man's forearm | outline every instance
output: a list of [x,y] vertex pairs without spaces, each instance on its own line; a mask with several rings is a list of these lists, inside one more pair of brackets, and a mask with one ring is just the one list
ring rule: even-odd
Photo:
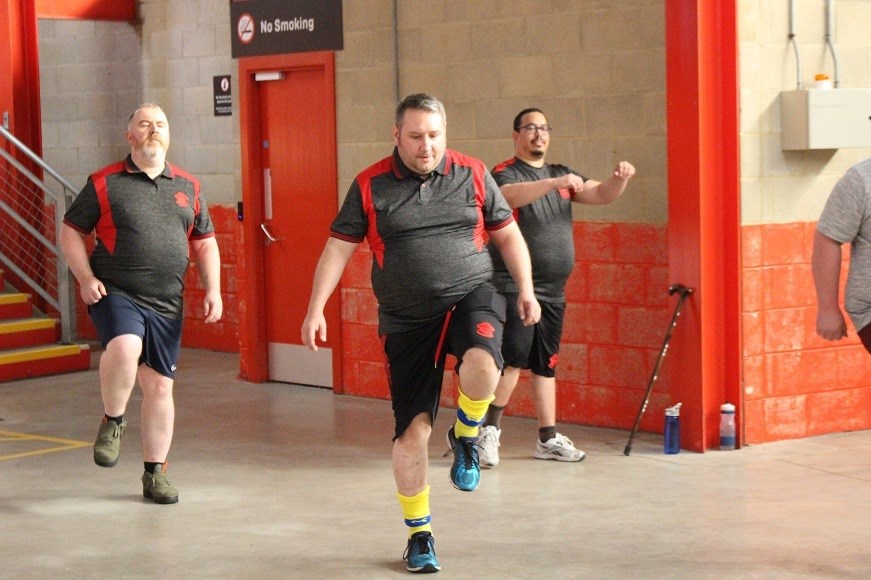
[[842,257],[841,244],[819,232],[815,230],[812,260],[812,273],[819,307],[828,308],[839,308],[839,294],[841,261]]
[[221,267],[220,260],[220,252],[215,238],[207,238],[194,244],[194,257],[198,270],[202,286],[207,292],[220,290]]

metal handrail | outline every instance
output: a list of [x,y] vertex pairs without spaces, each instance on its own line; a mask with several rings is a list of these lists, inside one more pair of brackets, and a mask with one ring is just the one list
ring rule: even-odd
[[66,180],[52,168],[40,157],[19,140],[2,125],[0,125],[0,134],[8,141],[35,163],[46,173],[63,186],[65,190],[71,193],[75,197],[77,190]]
[[[0,254],[0,261],[60,314],[61,342],[70,343],[76,341],[76,305],[75,284],[67,263],[58,242],[53,242],[6,203],[0,201],[0,209],[51,254],[55,264],[57,287],[57,296],[52,295],[51,288],[44,287],[6,256]],[[59,193],[47,185],[44,179],[37,177],[4,148],[0,148],[0,156],[22,176],[52,200],[54,207],[54,230],[55,240],[59,240],[63,218],[76,193],[72,185],[52,168],[46,162],[12,134],[6,126],[0,125],[0,135],[17,150],[24,155],[62,187],[63,191]]]

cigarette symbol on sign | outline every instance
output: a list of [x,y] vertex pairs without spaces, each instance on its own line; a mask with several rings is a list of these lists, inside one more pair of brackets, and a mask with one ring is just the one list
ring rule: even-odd
[[237,34],[241,42],[245,44],[249,43],[252,39],[254,35],[254,25],[253,18],[248,14],[243,14],[239,19],[237,26]]

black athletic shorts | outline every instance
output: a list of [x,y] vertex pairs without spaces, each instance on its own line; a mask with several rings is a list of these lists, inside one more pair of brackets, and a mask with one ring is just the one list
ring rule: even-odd
[[395,421],[395,431],[394,440],[402,435],[416,416],[426,411],[434,423],[439,404],[444,374],[446,355],[451,354],[458,358],[455,369],[458,373],[463,355],[469,348],[476,347],[484,349],[492,355],[498,369],[502,370],[503,362],[500,352],[505,314],[505,300],[490,283],[485,283],[466,295],[446,315],[422,323],[414,330],[381,336],[386,358],[387,372]]
[[502,353],[506,366],[530,370],[533,374],[549,378],[554,377],[559,355],[565,308],[565,302],[552,302],[540,301],[541,315],[539,322],[531,326],[524,326],[518,315],[516,306],[518,295],[509,293],[506,297],[506,317]]
[[871,324],[864,327],[858,331],[858,335],[863,345],[870,354],[871,352]]
[[104,347],[115,337],[126,334],[136,335],[142,339],[143,347],[139,359],[139,364],[143,363],[160,374],[169,378],[174,378],[181,341],[182,327],[182,319],[169,318],[140,306],[125,296],[114,294],[109,294],[87,308],[95,326],[100,340]]

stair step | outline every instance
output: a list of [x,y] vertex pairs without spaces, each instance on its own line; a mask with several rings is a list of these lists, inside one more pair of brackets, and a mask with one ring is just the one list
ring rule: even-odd
[[0,349],[10,349],[30,346],[50,344],[58,342],[60,338],[59,320],[51,318],[28,318],[22,319],[0,320]]
[[26,318],[33,314],[32,298],[30,294],[20,293],[2,293],[0,296],[0,319],[5,320],[11,319]]
[[90,348],[87,344],[58,345],[31,347],[8,350],[0,352],[0,381],[14,380],[90,369]]

